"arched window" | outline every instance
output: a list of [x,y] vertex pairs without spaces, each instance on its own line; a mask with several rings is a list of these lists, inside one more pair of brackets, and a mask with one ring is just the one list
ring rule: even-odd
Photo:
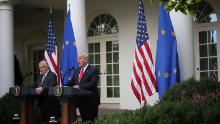
[[98,36],[102,34],[114,34],[119,32],[118,25],[115,19],[115,17],[114,19],[111,15],[107,14],[101,14],[97,16],[96,16],[90,24],[89,27],[88,31],[87,36]]
[[206,23],[217,22],[217,16],[214,10],[207,2],[203,1],[201,3],[196,6],[195,5],[196,13],[194,17],[194,22],[197,23]]

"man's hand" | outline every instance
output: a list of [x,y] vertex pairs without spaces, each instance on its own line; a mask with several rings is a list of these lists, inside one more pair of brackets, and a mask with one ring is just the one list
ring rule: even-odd
[[42,93],[43,89],[42,87],[39,87],[35,89],[35,91],[38,95]]
[[74,85],[76,86],[72,86],[75,88],[80,89],[79,85]]

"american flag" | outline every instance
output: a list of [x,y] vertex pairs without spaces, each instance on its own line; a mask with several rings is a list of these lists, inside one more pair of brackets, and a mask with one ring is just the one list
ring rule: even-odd
[[44,56],[49,66],[50,70],[56,74],[57,76],[57,84],[61,83],[60,82],[60,73],[58,63],[58,55],[57,46],[55,34],[55,26],[53,13],[51,11],[49,19],[48,31],[48,35],[47,39],[46,46],[44,54]]
[[149,37],[148,34],[147,29],[144,12],[144,8],[143,5],[142,0],[139,0],[138,10],[138,14],[137,31],[136,42],[135,55],[133,65],[133,70],[131,84],[132,89],[134,94],[137,98],[140,104],[142,104],[142,102],[146,102],[146,98],[153,95],[153,94],[157,92],[156,78],[155,77],[154,70],[155,72],[154,65],[152,55],[150,47]]

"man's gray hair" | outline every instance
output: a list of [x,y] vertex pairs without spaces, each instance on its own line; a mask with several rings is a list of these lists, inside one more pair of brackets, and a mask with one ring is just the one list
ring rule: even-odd
[[88,58],[88,54],[86,53],[80,53],[78,56],[78,58]]
[[44,66],[48,67],[49,66],[47,62],[48,61],[43,60],[39,62],[39,66]]

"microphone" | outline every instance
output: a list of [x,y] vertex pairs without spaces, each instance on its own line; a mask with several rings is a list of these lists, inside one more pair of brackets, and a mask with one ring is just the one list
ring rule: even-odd
[[73,70],[74,68],[74,66],[70,67],[66,70],[65,74],[66,73],[67,73]]
[[65,71],[65,74],[64,72],[62,77],[61,79],[63,83],[64,80],[64,77],[67,76],[65,75],[74,69],[74,66],[70,67]]
[[32,75],[33,72],[32,71],[30,72],[25,74],[24,78],[23,76],[23,81],[28,77]]

